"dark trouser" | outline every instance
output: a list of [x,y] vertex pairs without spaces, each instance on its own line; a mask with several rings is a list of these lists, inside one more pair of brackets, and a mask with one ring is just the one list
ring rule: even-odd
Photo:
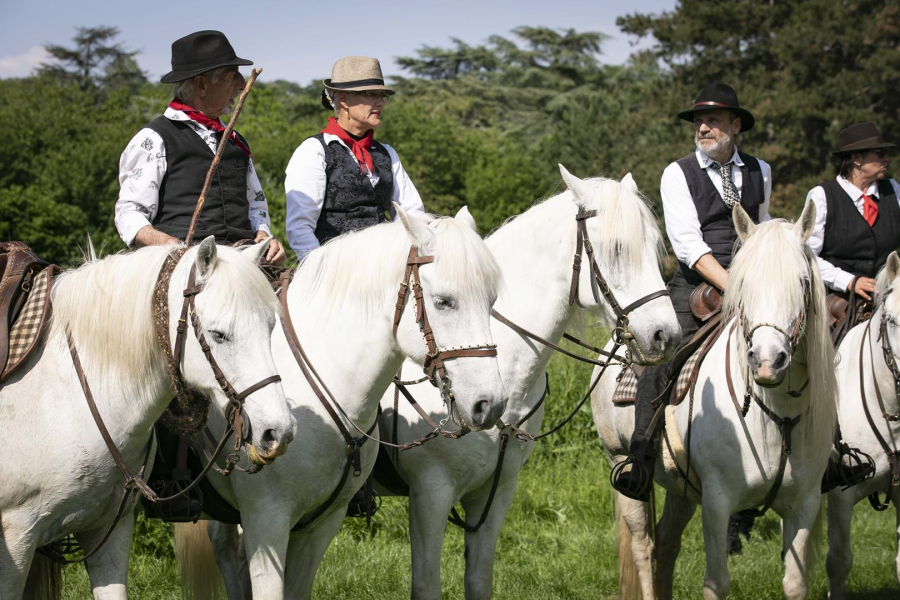
[[[631,440],[630,449],[632,456],[638,452],[651,421],[655,410],[652,405],[652,401],[662,394],[670,377],[671,363],[668,362],[646,368],[638,379],[635,407],[635,427]],[[682,331],[682,339],[679,348],[687,344],[702,324],[690,311],[690,296],[696,287],[688,283],[679,271],[669,283],[669,294]],[[654,444],[647,443],[645,455],[656,457],[657,451]]]

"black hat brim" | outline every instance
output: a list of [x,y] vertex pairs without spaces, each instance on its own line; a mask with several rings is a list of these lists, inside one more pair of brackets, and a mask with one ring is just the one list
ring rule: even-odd
[[708,107],[699,107],[678,113],[678,117],[683,120],[693,123],[695,112],[714,110],[727,110],[732,112],[738,116],[741,120],[741,132],[752,130],[755,124],[755,119],[750,112],[740,107],[722,106],[710,106]]
[[849,147],[844,149],[831,152],[831,156],[846,156],[855,153],[865,152],[870,150],[887,149],[897,148],[897,145],[889,142],[882,142],[880,143],[863,145],[857,148]]
[[209,65],[205,65],[186,71],[171,71],[163,76],[160,80],[161,83],[177,83],[202,74],[215,69],[228,66],[250,66],[254,64],[253,61],[237,57],[233,59],[215,61]]

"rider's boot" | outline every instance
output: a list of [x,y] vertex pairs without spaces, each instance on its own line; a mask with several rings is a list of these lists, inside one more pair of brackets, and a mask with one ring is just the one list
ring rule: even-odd
[[626,497],[645,502],[649,502],[653,484],[656,459],[651,453],[647,452],[641,454],[639,453],[615,465],[610,475],[610,483],[616,490]]

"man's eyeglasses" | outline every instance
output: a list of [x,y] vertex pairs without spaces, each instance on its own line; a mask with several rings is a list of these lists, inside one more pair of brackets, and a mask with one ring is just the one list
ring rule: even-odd
[[869,152],[876,154],[879,158],[883,158],[887,155],[887,151],[883,149],[876,149],[874,150],[870,150]]

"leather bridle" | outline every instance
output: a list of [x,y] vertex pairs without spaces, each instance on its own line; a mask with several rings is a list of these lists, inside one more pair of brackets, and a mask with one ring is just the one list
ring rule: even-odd
[[[427,352],[423,367],[428,380],[439,389],[444,400],[447,404],[449,413],[452,414],[452,406],[455,401],[452,390],[452,384],[444,364],[446,360],[465,357],[497,357],[496,344],[485,344],[447,348],[440,348],[437,343],[427,315],[419,270],[420,265],[428,264],[434,261],[434,256],[419,256],[417,247],[412,246],[409,251],[404,279],[400,283],[393,321],[393,335],[396,337],[400,321],[406,304],[407,294],[412,290],[416,308],[416,321],[419,325],[427,348]],[[463,422],[462,427],[467,430],[467,426]]]
[[[195,480],[169,497],[160,497],[144,480],[154,445],[152,438],[140,470],[134,476],[129,470],[101,417],[82,366],[75,342],[67,328],[66,332],[71,358],[93,419],[115,463],[125,480],[122,496],[112,523],[98,544],[78,559],[68,559],[64,555],[73,551],[76,545],[64,540],[58,544],[51,544],[38,549],[40,553],[60,564],[73,564],[82,562],[97,552],[109,538],[122,516],[129,501],[139,493],[153,503],[168,502],[186,494],[200,483],[212,467],[227,477],[234,470],[240,458],[240,451],[250,437],[249,419],[243,414],[243,403],[246,397],[270,384],[280,382],[282,377],[275,375],[265,378],[238,394],[216,362],[202,332],[202,328],[194,307],[195,297],[204,289],[196,284],[196,267],[192,265],[187,286],[183,292],[184,299],[178,324],[174,354],[168,345],[169,335],[168,291],[171,275],[187,248],[182,246],[168,255],[159,273],[153,297],[155,306],[165,308],[156,311],[155,322],[158,337],[167,360],[171,380],[176,393],[183,393],[186,387],[179,365],[184,353],[188,313],[196,337],[220,387],[229,399],[229,406],[226,412],[228,425],[210,460]],[[232,431],[236,433],[233,453],[227,457],[224,470],[217,467],[214,461],[222,452]],[[262,468],[255,466],[247,470],[248,474],[256,472]],[[246,420],[247,435],[242,434]]]
[[[616,315],[616,325],[611,334],[612,342],[626,347],[627,359],[631,363],[629,340],[635,339],[628,326],[630,313],[652,300],[669,295],[668,289],[659,290],[646,295],[622,308],[606,281],[595,259],[593,247],[590,241],[585,221],[589,218],[597,216],[598,210],[580,210],[576,216],[576,247],[573,264],[573,269],[568,304],[572,307],[578,300],[578,289],[582,258],[582,250],[587,254],[591,289],[595,302],[599,305],[601,294]],[[638,346],[637,350],[642,359],[646,359]]]

